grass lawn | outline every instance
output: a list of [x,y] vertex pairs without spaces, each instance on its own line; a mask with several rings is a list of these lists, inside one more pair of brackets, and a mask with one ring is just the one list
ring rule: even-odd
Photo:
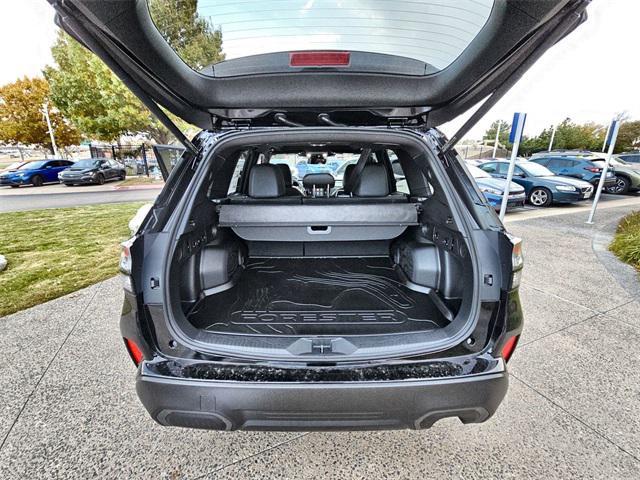
[[155,184],[160,185],[165,184],[163,180],[152,177],[140,176],[128,176],[124,181],[119,184],[119,186],[129,186],[142,185]]
[[6,256],[8,267],[0,273],[0,317],[61,296],[103,280],[117,274],[120,250],[119,243],[129,237],[128,223],[142,203],[132,203],[95,205],[71,208],[49,209],[20,212],[0,213],[0,253]]
[[636,211],[622,219],[617,229],[613,242],[610,244],[609,249],[623,261],[631,265],[640,271],[640,211]]

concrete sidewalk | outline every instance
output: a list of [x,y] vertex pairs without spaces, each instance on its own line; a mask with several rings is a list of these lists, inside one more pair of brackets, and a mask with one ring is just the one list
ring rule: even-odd
[[585,226],[582,212],[509,222],[509,230],[524,239],[526,266],[521,294],[526,317],[525,330],[510,366],[511,380],[509,394],[495,416],[485,424],[464,426],[454,419],[439,422],[428,431],[329,433],[223,433],[159,427],[146,415],[134,392],[134,368],[126,353],[117,326],[122,297],[119,280],[115,278],[52,302],[1,319],[0,360],[0,478],[253,478],[577,478],[640,478],[640,350],[640,291],[635,273],[601,249],[617,220],[631,208],[607,208],[605,226]]

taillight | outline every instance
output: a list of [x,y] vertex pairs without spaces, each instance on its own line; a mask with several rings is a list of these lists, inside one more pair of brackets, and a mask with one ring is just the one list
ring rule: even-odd
[[601,168],[595,167],[584,167],[584,169],[589,171],[593,173],[599,173],[603,170]]
[[131,253],[130,248],[133,242],[132,239],[126,241],[121,243],[122,250],[121,251],[120,262],[119,266],[120,272],[126,275],[131,275],[132,269],[132,264]]
[[134,341],[124,337],[124,342],[128,352],[135,365],[137,366],[143,361],[144,357],[140,349]]
[[290,52],[290,67],[333,67],[348,66],[350,62],[350,52],[338,51],[306,51],[302,52]]
[[501,355],[505,362],[508,362],[516,348],[519,339],[519,335],[515,335],[517,336],[510,337],[505,343],[501,351]]
[[133,284],[131,275],[132,271],[132,266],[131,247],[135,238],[134,237],[124,242],[122,242],[121,247],[122,247],[119,266],[120,271],[123,275],[123,287],[126,291],[130,292],[134,292]]
[[518,288],[520,284],[521,280],[524,261],[522,250],[522,239],[509,234],[507,235],[512,244],[512,275],[511,279],[510,290]]

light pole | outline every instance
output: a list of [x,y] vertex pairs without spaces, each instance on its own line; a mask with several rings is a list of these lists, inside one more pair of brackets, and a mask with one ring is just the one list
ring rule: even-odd
[[605,148],[608,143],[609,147],[604,166],[601,172],[600,179],[596,190],[594,199],[592,204],[592,208],[588,219],[586,223],[588,224],[592,224],[599,200],[603,189],[606,176],[615,146],[620,125],[620,121],[614,119],[609,126],[605,140]]
[[59,157],[57,147],[55,141],[54,132],[51,123],[48,108],[48,102],[44,102],[42,113],[46,120],[49,133],[52,145],[54,155],[55,159]]
[[554,125],[553,128],[552,132],[548,149],[548,151],[551,151],[555,136],[557,128],[557,125]]
[[502,121],[498,120],[496,135],[493,152],[492,158],[496,158],[497,150],[498,146],[499,136],[501,126],[501,122]]
[[509,192],[514,173],[516,160],[520,142],[522,138],[523,131],[526,118],[526,113],[515,112],[513,119],[509,141],[509,142],[513,144],[505,185],[502,196],[501,206],[499,214],[500,220],[504,222],[508,201]]
[[611,122],[608,126],[604,139],[603,145],[602,148],[602,152],[605,152],[607,142],[611,128]]

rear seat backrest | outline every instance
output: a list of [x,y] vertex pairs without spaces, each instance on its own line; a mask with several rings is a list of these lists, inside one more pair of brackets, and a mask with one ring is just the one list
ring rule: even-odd
[[283,175],[280,169],[274,165],[268,164],[259,164],[251,168],[249,176],[248,195],[249,197],[258,199],[275,198],[285,195],[285,183]]
[[285,185],[282,172],[276,165],[270,164],[259,164],[252,167],[249,173],[248,190],[248,195],[234,195],[229,197],[230,204],[301,204],[301,197],[297,196],[285,196]]
[[353,187],[352,194],[357,197],[386,197],[389,193],[389,181],[387,171],[383,164],[369,164],[364,167],[358,179],[354,179],[355,183]]
[[293,187],[293,184],[291,171],[288,165],[284,163],[279,164],[273,164],[278,168],[279,168],[283,175],[285,187],[285,195],[290,196],[302,196],[302,193],[300,191]]
[[352,181],[351,177],[355,168],[356,164],[354,163],[348,165],[345,169],[343,176],[342,187],[342,193],[347,194],[351,193],[351,187]]

